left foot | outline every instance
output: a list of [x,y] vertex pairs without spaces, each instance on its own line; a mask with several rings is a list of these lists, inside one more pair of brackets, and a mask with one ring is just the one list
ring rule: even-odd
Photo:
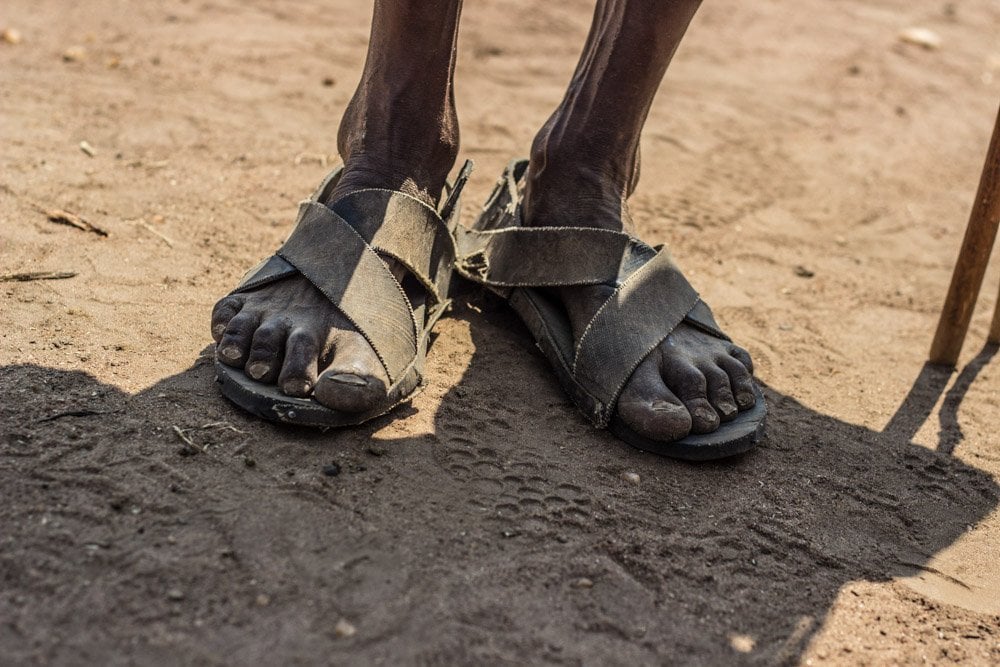
[[[682,323],[643,360],[633,373],[620,395],[616,408],[618,416],[635,432],[650,439],[668,442],[693,434],[710,433],[756,403],[752,377],[753,366],[749,353],[737,345],[709,335],[686,323]],[[529,165],[522,209],[526,226],[587,226],[630,232],[626,201],[630,185],[614,187],[615,178],[584,167],[557,168],[551,158],[535,148]],[[566,310],[576,340],[580,339],[587,325],[614,290],[610,285],[560,287],[553,291]]]

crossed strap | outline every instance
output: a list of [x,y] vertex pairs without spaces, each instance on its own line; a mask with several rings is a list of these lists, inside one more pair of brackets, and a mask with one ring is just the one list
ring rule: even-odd
[[449,281],[455,256],[455,249],[450,226],[456,213],[455,206],[472,166],[466,164],[439,213],[419,200],[400,192],[378,189],[364,189],[353,192],[328,205],[320,202],[336,182],[339,171],[332,173],[310,199],[301,202],[296,227],[277,253],[249,271],[234,291],[238,293],[252,290],[295,274],[301,274],[329,299],[366,339],[376,353],[393,385],[403,378],[417,359],[425,322],[418,322],[409,298],[380,254],[398,261],[427,291],[429,307],[443,308],[446,304]]
[[493,229],[463,230],[459,237],[458,271],[467,278],[488,285],[507,298],[518,288],[530,288],[605,284],[615,289],[594,315],[575,344],[573,358],[567,361],[574,380],[603,406],[595,421],[605,427],[624,386],[642,360],[684,321],[718,338],[730,340],[719,328],[712,314],[663,247],[654,248],[625,233],[593,228],[552,227],[523,227],[518,223],[519,211],[512,205],[487,224]]

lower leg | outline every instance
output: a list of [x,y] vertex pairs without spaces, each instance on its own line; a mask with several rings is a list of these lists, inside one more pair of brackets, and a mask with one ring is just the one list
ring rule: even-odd
[[[659,83],[701,0],[599,0],[586,46],[563,101],[536,136],[532,147],[522,211],[527,226],[589,226],[621,230],[629,225],[626,201],[637,183],[640,134]],[[693,433],[708,433],[754,404],[750,357],[743,349],[682,323],[640,363],[621,392],[616,411],[629,427],[648,438],[671,441]],[[577,341],[594,315],[614,291],[610,285],[559,288],[552,293],[564,306]]]
[[454,99],[453,82],[457,33],[462,0],[376,0],[370,42],[362,76],[357,89],[343,116],[338,134],[338,150],[346,166],[341,184],[333,195],[364,187],[381,187],[406,192],[430,203],[436,202],[457,156],[459,135]]
[[[382,188],[406,192],[432,206],[436,203],[459,148],[452,80],[461,0],[376,0],[368,54],[359,86],[341,121],[337,145],[346,167],[330,199],[364,188]],[[222,363],[242,369],[257,382],[276,384],[289,396],[310,396],[330,408],[351,412],[364,412],[384,399],[389,380],[374,350],[348,319],[306,278],[298,275],[220,300],[213,311],[212,330]],[[399,279],[405,269],[387,258],[386,262]],[[332,259],[337,256],[337,248],[329,248]]]
[[[638,155],[640,134],[658,86],[701,0],[599,0],[584,50],[563,101],[537,135],[533,143],[524,211],[527,224],[561,224],[558,220],[573,220],[576,226],[607,226],[624,222],[622,204],[634,188],[638,177]],[[569,201],[563,195],[568,190],[577,194]]]

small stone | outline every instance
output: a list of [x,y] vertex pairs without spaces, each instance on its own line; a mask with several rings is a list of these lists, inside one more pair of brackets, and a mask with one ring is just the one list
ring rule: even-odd
[[324,466],[323,465],[322,472],[325,476],[331,477],[339,475],[341,471],[341,466],[336,463],[332,463]]
[[336,82],[334,78],[330,77],[324,77],[322,80],[322,85],[325,87],[333,87]]
[[63,62],[78,62],[84,60],[86,57],[86,50],[82,47],[76,45],[65,50],[62,55]]
[[23,39],[21,33],[17,29],[8,27],[3,30],[0,34],[0,40],[6,43],[13,45],[21,43]]
[[96,152],[92,145],[91,145],[86,141],[80,141],[79,146],[80,150],[89,157],[93,158],[96,154]]
[[367,452],[371,455],[377,457],[384,456],[387,452],[386,448],[376,445],[372,445],[367,448]]
[[257,595],[255,601],[256,605],[260,607],[264,607],[269,605],[271,600],[269,596],[263,593]]
[[755,646],[755,641],[751,636],[744,634],[732,634],[730,637],[730,646],[736,651],[740,653],[748,653],[752,652]]
[[256,460],[250,457],[244,457],[244,465],[248,468],[254,468],[256,465]]
[[939,35],[930,29],[921,27],[914,26],[903,30],[899,35],[900,41],[918,46],[928,50],[934,50],[941,46],[942,41]]
[[334,628],[334,633],[337,638],[348,638],[354,636],[357,630],[355,626],[345,619],[341,619],[336,624]]
[[505,538],[511,538],[520,535],[520,532],[514,529],[505,529],[501,531],[501,536]]
[[638,486],[641,481],[640,475],[634,472],[630,471],[622,472],[621,478],[626,482],[632,485]]
[[594,582],[590,579],[586,577],[582,577],[575,580],[571,585],[576,588],[589,589],[594,586]]
[[185,597],[184,593],[180,589],[173,588],[167,591],[167,598],[173,601],[182,601]]
[[804,278],[811,278],[815,276],[815,272],[802,265],[797,265],[794,270],[796,276]]

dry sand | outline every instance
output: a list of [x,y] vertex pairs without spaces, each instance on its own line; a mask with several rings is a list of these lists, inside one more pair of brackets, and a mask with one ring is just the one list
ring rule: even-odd
[[[523,329],[500,303],[471,288],[460,295],[429,354],[430,388],[392,418],[327,435],[277,427],[246,417],[224,401],[213,383],[208,317],[212,303],[288,234],[297,204],[335,162],[335,130],[365,55],[370,5],[356,2],[8,0],[0,8],[0,26],[19,30],[21,42],[0,44],[0,272],[70,271],[73,279],[0,284],[0,489],[0,653],[7,664],[557,663],[562,664],[896,664],[1000,661],[999,362],[982,346],[999,275],[991,269],[958,374],[922,367],[980,172],[1000,92],[1000,5],[991,0],[956,3],[871,0],[705,3],[669,71],[644,133],[643,179],[632,207],[644,238],[667,243],[733,336],[753,352],[772,412],[766,441],[750,456],[716,465],[690,465],[643,454],[588,426],[568,403]],[[464,155],[478,161],[463,215],[469,221],[509,157],[526,152],[534,132],[561,97],[589,24],[591,2],[473,1],[466,4],[457,80]],[[40,209],[65,208],[108,232],[108,237],[47,221]],[[942,43],[935,50],[899,41],[900,32],[915,25],[935,31]],[[186,456],[177,428],[206,452]]]

